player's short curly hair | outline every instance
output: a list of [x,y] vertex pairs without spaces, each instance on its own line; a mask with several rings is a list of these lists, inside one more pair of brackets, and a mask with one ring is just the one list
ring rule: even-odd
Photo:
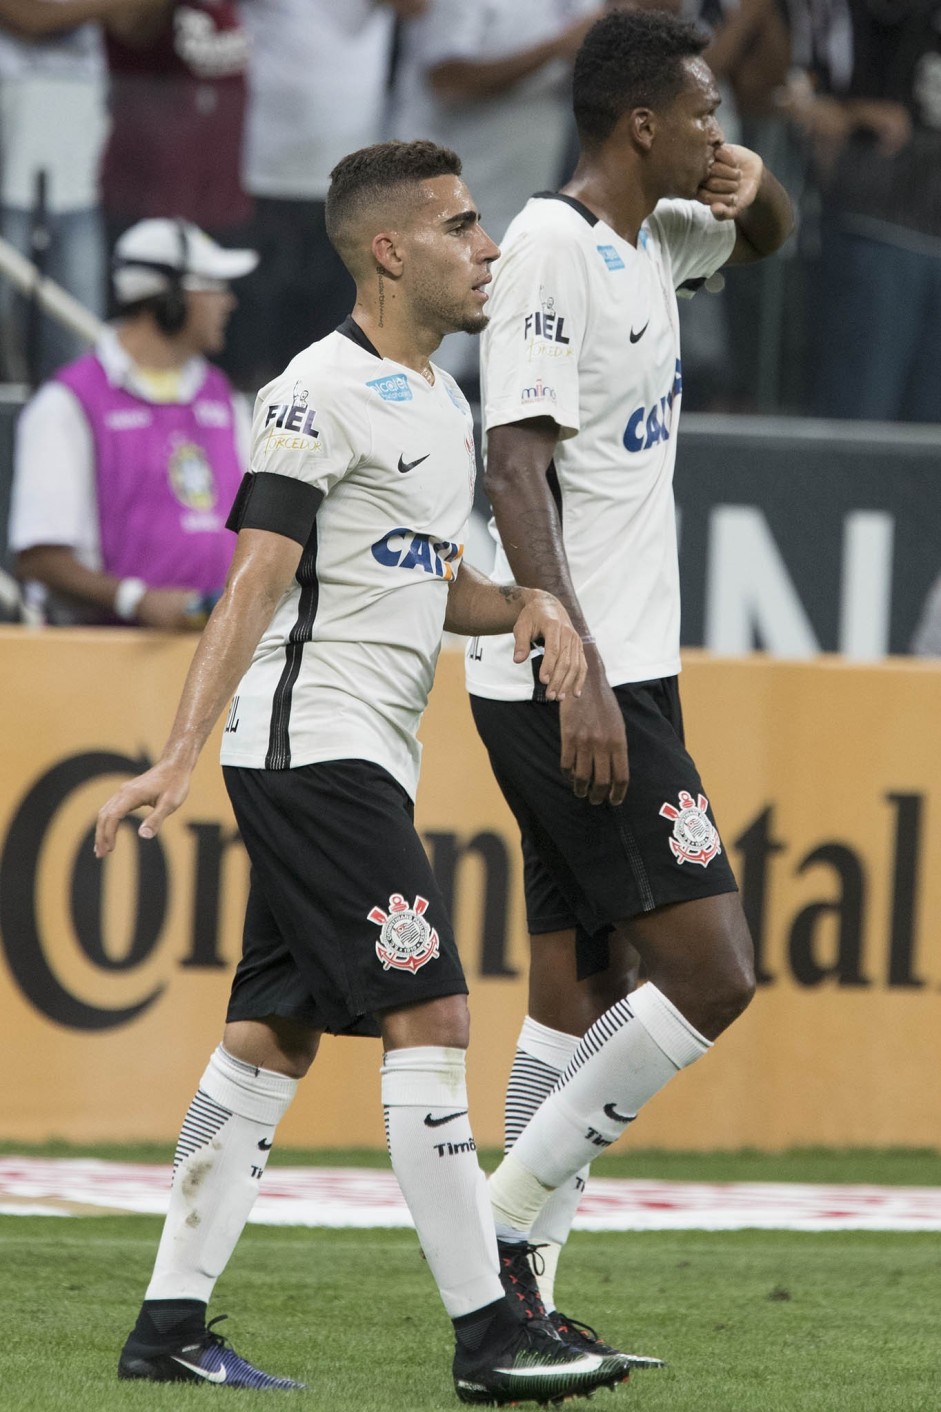
[[661,11],[614,10],[596,23],[589,31],[576,57],[573,80],[573,107],[581,146],[589,151],[605,141],[622,115],[638,107],[661,109],[671,103],[684,86],[681,60],[701,54],[710,40],[702,28]]
[[406,141],[388,141],[360,149],[342,158],[332,170],[325,208],[326,230],[329,238],[348,267],[356,262],[351,238],[352,233],[368,210],[407,186],[443,175],[461,176],[462,161],[454,151],[427,140]]

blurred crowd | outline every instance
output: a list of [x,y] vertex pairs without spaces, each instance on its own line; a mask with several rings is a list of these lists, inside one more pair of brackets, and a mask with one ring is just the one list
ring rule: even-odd
[[[241,282],[220,363],[236,387],[253,392],[301,347],[333,328],[349,309],[352,286],[325,237],[323,211],[330,170],[342,154],[382,138],[426,136],[456,148],[489,232],[497,241],[528,194],[564,182],[576,159],[566,91],[572,58],[586,30],[606,7],[586,0],[0,0],[0,234],[102,318],[108,313],[109,266],[116,241],[132,224],[151,217],[184,217],[225,246],[257,250],[259,266]],[[728,274],[723,291],[699,293],[684,304],[684,402],[689,409],[797,412],[856,418],[941,422],[941,0],[633,0],[680,11],[712,31],[708,59],[721,83],[725,136],[759,150],[785,176],[800,211],[799,228],[781,259]],[[81,350],[75,337],[16,296],[0,276],[3,380],[37,382]],[[440,357],[473,394],[477,366],[473,339],[454,334]]]

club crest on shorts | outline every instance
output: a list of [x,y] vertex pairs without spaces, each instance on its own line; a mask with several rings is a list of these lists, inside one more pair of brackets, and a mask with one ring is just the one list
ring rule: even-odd
[[687,791],[681,790],[678,797],[679,807],[666,802],[660,807],[659,814],[673,822],[672,836],[669,840],[669,845],[679,865],[687,861],[697,863],[705,868],[713,858],[722,851],[721,844],[717,830],[707,814],[709,800],[700,793],[695,801]]
[[413,905],[409,906],[402,895],[397,893],[390,896],[388,912],[376,906],[369,912],[368,919],[382,928],[376,943],[376,953],[385,970],[392,968],[415,973],[428,962],[439,955],[439,936],[423,915],[429,904],[425,898],[416,895]]

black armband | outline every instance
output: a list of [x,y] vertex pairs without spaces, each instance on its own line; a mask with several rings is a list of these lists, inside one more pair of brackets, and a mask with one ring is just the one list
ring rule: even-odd
[[324,493],[304,481],[270,472],[247,472],[244,476],[226,522],[226,528],[237,532],[242,529],[261,529],[284,535],[303,546],[307,543]]

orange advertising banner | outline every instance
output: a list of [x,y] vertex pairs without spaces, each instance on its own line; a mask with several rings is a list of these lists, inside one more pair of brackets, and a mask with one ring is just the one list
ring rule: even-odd
[[[758,951],[761,986],[752,1007],[706,1057],[653,1100],[631,1133],[634,1143],[680,1149],[838,1145],[941,1146],[941,1102],[936,1081],[941,1035],[941,664],[896,659],[870,667],[827,658],[795,665],[757,658],[721,660],[691,654],[682,678],[689,737],[741,888]],[[221,1028],[231,971],[238,954],[248,871],[217,765],[217,736],[203,754],[188,800],[154,841],[143,843],[129,820],[114,855],[100,864],[91,852],[95,814],[117,783],[160,753],[194,641],[130,631],[0,629],[4,687],[0,702],[0,1061],[7,1079],[0,1105],[0,1137],[25,1141],[57,1136],[74,1140],[172,1139]],[[471,991],[470,1097],[478,1142],[500,1144],[503,1090],[525,1004],[526,940],[517,834],[475,734],[464,694],[461,653],[444,651],[423,732],[425,758],[416,819],[454,915]],[[383,1145],[377,1040],[328,1038],[278,1136],[288,1146]]]

